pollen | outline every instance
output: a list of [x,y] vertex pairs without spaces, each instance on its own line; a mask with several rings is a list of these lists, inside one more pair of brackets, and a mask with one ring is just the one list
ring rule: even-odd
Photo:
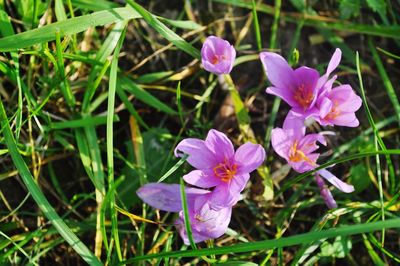
[[297,89],[294,94],[294,96],[293,96],[297,103],[302,106],[305,111],[308,107],[309,107],[312,102],[314,98],[314,96],[311,90],[304,86],[306,85],[302,84],[297,88]]
[[229,182],[234,177],[237,172],[237,165],[235,164],[230,163],[226,158],[223,163],[219,163],[218,165],[213,168],[214,174],[223,181],[225,182]]

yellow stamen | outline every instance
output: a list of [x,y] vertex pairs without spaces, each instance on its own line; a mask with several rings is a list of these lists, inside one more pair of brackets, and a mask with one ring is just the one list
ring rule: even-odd
[[311,90],[307,90],[307,89],[304,84],[301,84],[297,89],[295,93],[294,94],[294,98],[303,108],[305,110],[309,107],[312,102],[314,98],[314,96]]
[[213,168],[214,174],[223,181],[226,182],[230,181],[233,178],[237,171],[237,165],[235,164],[231,165],[225,158],[224,162],[219,164]]
[[291,148],[289,156],[289,160],[293,162],[299,162],[304,161],[312,165],[312,166],[316,166],[316,163],[306,156],[303,151],[297,149],[298,143],[296,140]]

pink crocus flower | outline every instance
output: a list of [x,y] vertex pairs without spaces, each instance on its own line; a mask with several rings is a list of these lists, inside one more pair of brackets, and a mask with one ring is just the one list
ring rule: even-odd
[[260,58],[263,64],[267,76],[272,85],[266,89],[267,93],[275,95],[281,98],[292,107],[295,112],[300,113],[306,116],[318,111],[314,108],[319,92],[319,88],[317,85],[320,77],[317,70],[304,66],[298,68],[294,70],[290,67],[286,60],[281,56],[275,53],[269,52],[260,52]]
[[329,88],[325,91],[323,96],[319,97],[317,103],[317,107],[319,111],[318,115],[314,115],[315,120],[324,126],[329,125],[333,126],[334,125],[352,127],[356,127],[360,124],[355,114],[355,112],[362,106],[362,101],[360,97],[356,95],[350,85],[346,84],[333,88]]
[[215,187],[210,201],[213,209],[218,209],[234,205],[240,198],[240,193],[244,188],[250,176],[249,173],[258,168],[263,162],[265,158],[265,151],[261,145],[248,142],[242,145],[235,151],[232,143],[224,133],[211,129],[208,134],[205,140],[194,138],[188,138],[181,141],[177,146],[175,150],[175,156],[182,157],[184,153],[188,155],[187,162],[197,169],[192,171],[183,177],[186,182],[194,186],[202,188],[210,188]]
[[[285,120],[282,128],[276,128],[272,130],[271,141],[273,147],[276,153],[286,160],[291,167],[297,172],[301,173],[315,169],[318,165],[316,162],[320,154],[315,152],[319,147],[316,142],[326,145],[325,137],[321,134],[305,134],[305,130],[304,121],[301,115],[290,111]],[[316,172],[333,185],[343,192],[349,193],[354,191],[354,186],[345,183],[324,168]]]
[[324,126],[328,125],[333,126],[333,125],[353,127],[358,127],[359,122],[354,113],[361,107],[362,101],[360,97],[356,95],[350,85],[346,84],[338,86],[333,88],[333,83],[336,79],[336,75],[329,79],[329,76],[339,64],[341,59],[341,49],[336,49],[328,65],[326,73],[318,79],[317,87],[320,87],[320,92],[317,99],[316,106],[319,112],[312,115],[318,123]]
[[205,70],[212,73],[217,74],[229,74],[232,70],[236,55],[236,52],[233,46],[227,41],[223,39],[219,38],[215,36],[208,36],[203,45],[201,50],[202,64]]
[[[210,203],[212,192],[207,190],[194,188],[185,188],[188,207],[188,211],[191,227],[193,239],[195,243],[201,242],[210,239],[218,238],[226,232],[231,218],[232,207],[228,207],[217,210],[212,209]],[[180,190],[180,186],[176,184],[149,183],[138,189],[137,194],[143,201],[153,207],[164,211],[173,212],[179,212],[179,217],[174,223],[185,244],[189,246],[189,240],[186,232],[184,214],[182,207],[182,202]]]

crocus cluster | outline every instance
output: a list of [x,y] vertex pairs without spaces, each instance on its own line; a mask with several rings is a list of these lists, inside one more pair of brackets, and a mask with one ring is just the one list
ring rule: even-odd
[[[232,143],[224,133],[211,129],[204,140],[193,138],[184,139],[178,144],[175,150],[175,157],[188,156],[186,161],[196,169],[186,174],[183,178],[191,187],[186,188],[189,218],[194,242],[198,242],[219,237],[226,232],[230,221],[232,208],[241,197],[241,193],[250,177],[250,173],[259,167],[265,159],[265,150],[259,145],[248,142],[242,145],[235,151]],[[157,209],[172,212],[179,212],[179,218],[174,222],[185,244],[190,244],[184,224],[184,214],[182,208],[182,202],[179,185],[173,184],[150,183],[141,187],[137,193],[143,201]]]
[[[326,73],[320,76],[317,70],[304,66],[293,70],[284,58],[275,53],[265,52],[259,54],[267,76],[273,86],[267,88],[266,92],[279,97],[291,106],[282,128],[276,128],[272,130],[271,140],[274,150],[296,171],[301,173],[315,169],[318,165],[316,162],[320,154],[315,152],[319,147],[317,143],[327,145],[323,133],[306,134],[305,120],[312,118],[321,125],[356,127],[360,124],[354,113],[360,108],[362,103],[361,98],[355,94],[350,85],[346,84],[334,87],[334,82],[338,76],[329,77],[341,61],[341,50],[337,48],[328,65]],[[316,180],[323,198],[330,209],[337,206],[330,192],[325,186],[322,177],[343,192],[348,193],[354,191],[354,187],[343,182],[325,169],[316,172]]]

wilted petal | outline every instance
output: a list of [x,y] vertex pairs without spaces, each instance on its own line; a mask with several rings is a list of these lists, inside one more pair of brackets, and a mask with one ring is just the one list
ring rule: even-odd
[[232,143],[228,137],[223,133],[214,129],[211,129],[208,133],[205,142],[205,144],[210,151],[214,153],[216,161],[216,162],[221,163],[219,162],[224,162],[224,160],[230,160],[234,155],[234,148]]
[[214,167],[216,163],[214,154],[208,149],[204,141],[199,139],[191,138],[182,140],[175,149],[175,157],[182,157],[183,155],[177,151],[179,151],[185,154],[188,154],[187,162],[197,169],[209,169]]
[[267,76],[271,83],[276,87],[293,91],[295,89],[294,74],[293,69],[289,65],[285,59],[281,56],[275,53],[267,52],[260,53],[260,58],[265,70]]
[[265,159],[265,151],[263,147],[261,145],[248,142],[239,147],[234,155],[235,161],[237,164],[239,173],[249,173],[255,170],[256,169],[262,164]]
[[354,187],[342,181],[335,176],[331,173],[325,169],[322,169],[317,171],[317,173],[318,173],[329,182],[343,192],[348,193],[350,193],[354,191]]
[[183,179],[189,184],[202,188],[210,188],[219,185],[222,181],[214,175],[214,173],[210,170],[204,170],[206,171],[200,170],[194,170],[183,176]]

